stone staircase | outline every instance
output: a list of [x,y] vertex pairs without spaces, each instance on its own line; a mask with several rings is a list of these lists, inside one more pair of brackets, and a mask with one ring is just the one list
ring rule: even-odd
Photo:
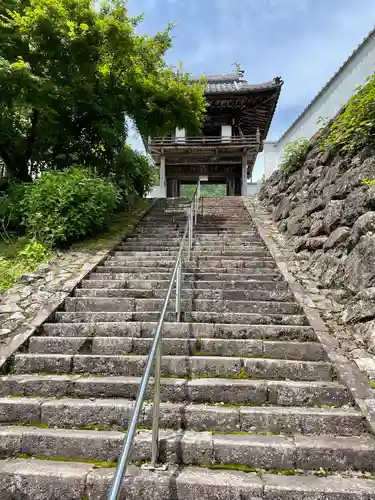
[[[336,380],[336,374],[315,334],[247,214],[241,198],[204,198],[202,215],[196,227],[191,261],[185,265],[182,298],[182,323],[175,323],[174,302],[170,304],[164,329],[161,398],[161,432],[160,461],[169,464],[166,472],[149,472],[140,467],[151,458],[152,382],[135,440],[129,477],[124,482],[123,499],[145,500],[157,495],[160,500],[228,500],[369,500],[375,497],[375,439],[367,430],[363,416],[353,403],[347,388]],[[65,305],[11,360],[9,373],[0,380],[0,500],[41,500],[52,499],[105,500],[113,477],[115,461],[122,449],[124,433],[128,423],[186,220],[182,200],[170,200],[166,209],[156,205],[135,231],[107,260],[85,279]]]

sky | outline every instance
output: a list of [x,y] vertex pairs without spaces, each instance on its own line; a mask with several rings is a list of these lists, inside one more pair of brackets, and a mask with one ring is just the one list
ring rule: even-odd
[[[278,139],[361,42],[375,24],[375,0],[128,0],[130,15],[144,14],[144,22],[138,28],[139,32],[151,34],[163,29],[170,20],[176,24],[173,33],[173,47],[166,55],[167,63],[175,65],[182,61],[184,70],[192,74],[227,73],[233,71],[236,61],[245,69],[245,78],[251,83],[260,83],[281,75],[284,84],[268,138],[272,140]],[[254,172],[254,180],[261,178],[263,166],[259,157]],[[132,133],[130,141],[136,148],[141,148],[141,141]]]

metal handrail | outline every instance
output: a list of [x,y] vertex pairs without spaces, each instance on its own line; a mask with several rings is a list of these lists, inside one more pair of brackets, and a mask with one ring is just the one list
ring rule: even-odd
[[157,469],[159,446],[160,397],[161,366],[162,356],[162,331],[166,314],[173,289],[176,281],[176,299],[175,303],[176,321],[180,323],[181,317],[181,299],[182,267],[183,253],[186,241],[188,237],[188,261],[190,259],[193,241],[193,228],[197,221],[197,214],[199,206],[200,188],[200,181],[198,181],[188,212],[188,217],[169,285],[157,326],[155,332],[137,397],[131,420],[124,441],[124,446],[118,462],[114,479],[109,493],[108,500],[118,500],[123,479],[126,473],[134,439],[137,427],[145,397],[147,387],[151,374],[152,366],[155,359],[154,379],[153,421],[152,432],[152,452],[151,465],[150,469]]

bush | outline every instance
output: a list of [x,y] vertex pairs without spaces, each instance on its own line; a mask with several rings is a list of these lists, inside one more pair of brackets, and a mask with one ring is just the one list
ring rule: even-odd
[[306,160],[307,156],[310,146],[310,141],[307,139],[298,139],[295,141],[289,142],[284,148],[283,156],[283,160],[280,167],[283,171],[285,176],[288,177],[299,170],[303,165]]
[[367,145],[374,143],[375,125],[375,74],[368,78],[366,84],[358,88],[356,93],[349,101],[340,114],[329,127],[328,135],[322,144],[323,148],[332,148],[343,153],[351,155]]
[[43,174],[41,178],[33,184],[27,197],[27,208],[26,223],[27,233],[32,237],[49,244],[56,245],[71,243],[106,227],[116,208],[118,201],[118,190],[114,184],[97,176],[89,170],[84,168],[71,168],[61,172],[54,171]]
[[27,196],[31,184],[10,184],[6,190],[0,193],[0,231],[11,231],[20,234],[24,233],[24,224],[25,212],[27,204]]
[[122,195],[125,200],[131,195],[137,194],[135,195],[142,197],[151,189],[155,181],[155,169],[151,167],[147,156],[131,149],[130,145],[125,145],[118,154],[111,178],[119,187]]

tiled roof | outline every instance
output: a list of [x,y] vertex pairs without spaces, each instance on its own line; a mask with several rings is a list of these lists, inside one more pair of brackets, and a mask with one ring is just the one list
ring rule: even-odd
[[[271,81],[258,84],[249,84],[243,77],[243,73],[239,72],[235,73],[212,75],[204,75],[207,83],[205,92],[208,94],[215,93],[244,92],[269,89],[281,86],[283,82],[279,77]],[[200,77],[192,77],[190,81],[198,81]]]

